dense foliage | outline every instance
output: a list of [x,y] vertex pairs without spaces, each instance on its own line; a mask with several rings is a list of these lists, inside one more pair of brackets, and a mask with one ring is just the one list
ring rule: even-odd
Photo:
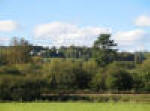
[[46,48],[38,46],[33,46],[23,39],[19,39],[15,38],[11,41],[11,46],[1,47],[0,54],[0,100],[33,100],[41,98],[41,95],[47,93],[74,93],[80,91],[84,93],[85,90],[92,93],[109,91],[112,92],[126,91],[133,92],[146,92],[150,91],[150,61],[147,56],[143,53],[136,52],[136,53],[123,52],[119,52],[115,49],[116,43],[110,39],[110,35],[106,34],[102,34],[94,43],[93,47],[79,47],[75,46],[55,48],[55,47],[50,48]]

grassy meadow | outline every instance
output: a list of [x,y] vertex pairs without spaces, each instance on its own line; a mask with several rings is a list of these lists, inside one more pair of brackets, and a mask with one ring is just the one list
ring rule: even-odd
[[0,111],[150,111],[150,104],[144,103],[0,103]]

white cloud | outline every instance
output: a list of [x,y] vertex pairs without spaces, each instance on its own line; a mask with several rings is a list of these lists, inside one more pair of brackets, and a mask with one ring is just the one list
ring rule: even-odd
[[[41,24],[35,27],[34,31],[35,43],[40,45],[47,46],[58,46],[58,47],[63,45],[66,46],[72,45],[83,46],[92,46],[93,42],[97,39],[98,35],[104,33],[111,33],[111,30],[107,28],[93,27],[80,27],[76,25],[72,24],[65,23],[59,22],[54,22],[46,24]],[[133,29],[135,30],[125,31],[121,31],[114,34],[113,33],[112,39],[116,42],[118,43],[118,47],[120,50],[133,51],[138,50],[142,50],[146,49],[148,45],[148,41],[150,41],[150,38],[147,36],[150,36],[150,34],[141,29]]]
[[5,45],[7,45],[10,40],[10,38],[8,37],[0,37],[0,46]]
[[11,20],[1,20],[0,23],[0,32],[9,32],[14,30],[17,29],[17,25],[18,27],[17,23]]
[[144,30],[138,29],[134,29],[136,30],[126,31],[118,32],[112,37],[118,44],[119,49],[128,50],[126,51],[133,50],[131,51],[139,50],[143,50],[145,47],[144,46],[149,43],[146,41],[148,40],[149,42],[148,38],[149,40],[148,36],[148,32],[147,34]]
[[136,19],[135,24],[137,26],[142,26],[140,27],[150,26],[150,16],[140,16]]
[[110,30],[108,28],[92,27],[80,27],[76,25],[67,23],[59,22],[53,22],[51,23],[38,25],[34,30],[34,35],[36,39],[40,39],[44,41],[43,42],[48,40],[50,44],[49,45],[61,46],[62,45],[68,46],[71,45],[77,45],[84,46],[82,45],[91,46],[93,42],[97,37],[99,34],[104,33],[110,33]]
[[133,43],[138,41],[142,39],[145,34],[146,33],[142,30],[138,29],[130,31],[128,31],[122,32],[124,31],[118,32],[112,37],[116,40],[114,41],[116,41],[122,45],[129,45],[133,44]]

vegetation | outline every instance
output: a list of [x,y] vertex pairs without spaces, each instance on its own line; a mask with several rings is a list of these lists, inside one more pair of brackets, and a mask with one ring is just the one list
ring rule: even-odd
[[1,47],[0,54],[0,100],[26,101],[41,100],[45,100],[44,94],[58,94],[60,98],[61,95],[71,93],[104,93],[108,92],[113,93],[126,93],[124,92],[133,93],[149,93],[150,89],[150,61],[148,58],[147,53],[138,52],[134,53],[124,52],[118,52],[116,48],[117,44],[111,39],[111,35],[107,34],[103,34],[98,37],[98,39],[94,42],[93,47],[81,47],[75,46],[65,47],[63,46],[58,49],[54,47],[50,48],[46,48],[39,46],[32,46],[27,40],[15,38],[10,42],[11,46]]

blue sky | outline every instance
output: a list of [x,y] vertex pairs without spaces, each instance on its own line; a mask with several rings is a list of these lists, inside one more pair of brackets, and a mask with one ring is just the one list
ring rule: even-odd
[[[29,40],[33,43],[39,45],[54,45],[58,46],[63,45],[84,45],[91,46],[92,42],[96,39],[98,33],[105,33],[111,32],[113,37],[118,43],[121,50],[144,50],[144,49],[148,50],[150,45],[148,43],[148,39],[150,43],[150,35],[149,31],[150,27],[149,23],[150,23],[150,0],[0,0],[0,36],[1,44],[7,44],[9,39],[11,39],[13,36],[24,37]],[[3,28],[5,25],[5,30]]]

